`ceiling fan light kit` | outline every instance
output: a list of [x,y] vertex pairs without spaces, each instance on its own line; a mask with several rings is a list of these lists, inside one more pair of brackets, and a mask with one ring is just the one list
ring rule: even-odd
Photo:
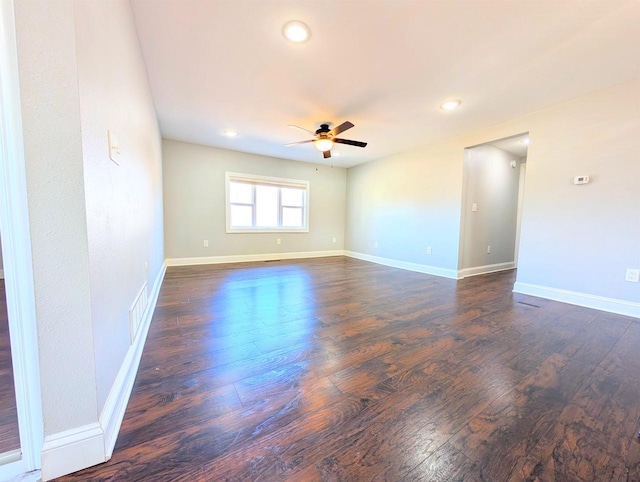
[[330,151],[333,146],[333,141],[329,140],[331,139],[326,139],[322,138],[315,141],[314,142],[315,147],[321,152]]
[[325,159],[331,157],[331,149],[335,143],[344,144],[364,148],[368,144],[365,142],[345,139],[334,137],[339,134],[355,126],[352,122],[347,121],[332,129],[329,128],[329,124],[321,124],[319,129],[315,131],[315,133],[307,129],[294,125],[289,125],[289,127],[302,130],[315,136],[317,138],[286,144],[287,147],[301,144],[313,142],[315,147],[322,152]]

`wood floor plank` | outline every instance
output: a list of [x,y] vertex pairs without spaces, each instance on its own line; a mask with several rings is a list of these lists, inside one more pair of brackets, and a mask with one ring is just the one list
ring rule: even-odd
[[468,482],[487,482],[482,477],[476,463],[472,462],[460,452],[447,443],[445,443],[435,452],[402,479],[402,482],[422,482],[445,481]]
[[640,412],[640,357],[636,354],[640,343],[640,324],[632,323],[624,335],[589,378],[587,382],[563,410],[554,426],[536,446],[526,459],[521,459],[514,470],[511,479],[513,481],[537,478],[541,480],[556,481],[572,480],[579,481],[617,481],[640,480],[638,465],[640,447],[636,434]]
[[588,480],[589,475],[604,480],[640,480],[640,443],[625,435],[640,419],[640,357],[634,357],[640,338],[640,322],[627,318],[511,292],[516,272],[503,272],[456,281],[377,265],[345,257],[169,268],[162,287],[134,388],[111,461],[59,479],[63,481],[359,481],[425,481]]
[[[352,480],[399,480],[410,473],[422,460],[429,457],[470,419],[499,394],[511,388],[505,373],[505,378],[492,378],[487,384],[484,377],[494,370],[487,368],[487,373],[479,371],[461,373],[455,380],[437,380],[433,378],[411,379],[415,383],[393,394],[385,403],[393,403],[392,407],[370,422],[367,430],[355,434],[346,442],[341,450],[331,456],[333,473],[345,478],[356,477]],[[414,398],[413,404],[406,403]],[[320,461],[320,467],[326,461]]]
[[483,461],[480,465],[483,476],[490,480],[507,480],[519,459],[527,456],[553,424],[564,408],[595,368],[619,339],[628,327],[629,323],[620,323],[589,326],[578,333],[569,344],[549,357],[534,371],[520,382],[509,392],[501,397],[484,410],[451,439],[451,444],[474,461]]

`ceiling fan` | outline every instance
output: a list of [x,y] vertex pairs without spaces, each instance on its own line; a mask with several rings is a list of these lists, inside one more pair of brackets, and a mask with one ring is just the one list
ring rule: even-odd
[[335,137],[339,134],[355,126],[352,122],[347,121],[332,129],[329,128],[329,124],[321,124],[319,129],[315,131],[315,133],[307,129],[294,125],[289,125],[289,127],[299,129],[315,136],[315,139],[313,139],[286,144],[287,147],[307,143],[313,142],[316,148],[323,153],[325,159],[331,157],[331,149],[335,143],[345,144],[364,148],[368,144],[365,142],[343,139]]

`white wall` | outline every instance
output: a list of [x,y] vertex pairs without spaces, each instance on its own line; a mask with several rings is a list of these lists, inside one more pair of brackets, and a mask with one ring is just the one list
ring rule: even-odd
[[[457,144],[445,142],[420,150],[404,153],[348,169],[346,249],[353,252],[452,270],[457,270],[460,223],[460,202],[462,190],[462,151]],[[427,255],[427,247],[432,247],[432,255]],[[376,241],[379,248],[374,247]]]
[[[102,408],[130,344],[128,309],[145,281],[151,286],[163,262],[163,232],[161,139],[129,3],[124,1],[75,2],[75,14],[85,190],[91,286],[91,295],[98,396],[98,408]],[[108,129],[115,133],[120,145],[119,166],[109,159],[107,136]]]
[[[640,284],[624,282],[626,267],[640,268],[640,163],[638,159],[640,146],[640,79],[532,115],[526,120],[532,124],[527,162],[518,282],[555,288],[640,303]],[[593,178],[591,185],[576,186],[572,183],[574,176],[588,174]]]
[[[29,218],[31,232],[45,439],[43,454],[43,476],[45,480],[104,460],[110,453],[110,433],[118,427],[117,414],[101,418],[108,395],[115,394],[111,409],[127,400],[116,377],[131,357],[128,311],[145,279],[152,283],[163,268],[163,238],[161,140],[128,1],[16,1],[15,15],[26,169]],[[108,158],[107,128],[116,132],[122,153],[119,167]]]
[[[640,316],[640,284],[624,282],[625,267],[640,267],[640,191],[636,180],[640,178],[640,135],[640,80],[636,80],[501,124],[350,169],[347,199],[347,250],[444,268],[458,268],[458,237],[462,191],[462,167],[465,148],[529,131],[531,142],[528,151],[518,275],[520,286],[532,285],[615,299],[631,313]],[[581,174],[593,175],[593,183],[583,186],[572,185],[573,177]],[[433,246],[433,256],[425,255],[425,246]],[[379,240],[379,249],[372,248],[374,239]]]
[[[342,250],[344,245],[346,179],[346,169],[325,165],[304,163],[166,140],[163,143],[163,157],[165,216],[165,242],[167,258],[183,258],[306,252]],[[225,190],[225,171],[287,178],[310,181],[309,202],[309,233],[226,233]],[[209,241],[209,248],[202,247],[205,239]],[[276,244],[277,237],[282,239],[281,246]],[[331,242],[336,236],[336,243]]]
[[29,219],[31,233],[39,349],[44,426],[45,434],[51,434],[95,422],[98,416],[90,285],[89,256],[85,202],[81,127],[73,6],[72,2],[25,1],[15,3],[15,13],[26,169]]
[[[462,269],[514,262],[520,166],[520,161],[511,154],[493,146],[484,145],[465,150],[463,183],[464,187],[462,219],[462,258],[459,264]],[[516,160],[516,168],[511,167],[511,160]],[[472,212],[472,206],[475,202],[477,210]],[[487,253],[487,246],[491,246],[491,252]]]

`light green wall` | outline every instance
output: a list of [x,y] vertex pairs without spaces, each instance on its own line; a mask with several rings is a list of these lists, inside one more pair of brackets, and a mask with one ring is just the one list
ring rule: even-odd
[[[325,165],[304,163],[173,141],[165,140],[163,146],[164,214],[165,226],[165,252],[167,258],[186,258],[343,250],[344,244],[346,181],[346,169]],[[226,233],[225,190],[225,171],[310,181],[309,200],[310,217],[309,233]],[[209,240],[209,247],[203,247],[203,240]],[[276,244],[277,238],[281,239],[281,245]]]
[[[528,132],[531,139],[528,154],[517,282],[621,300],[640,307],[640,284],[624,282],[625,268],[640,268],[640,163],[637,158],[640,147],[640,79],[506,122],[350,169],[348,176],[346,250],[440,268],[458,269],[464,148]],[[593,183],[576,187],[571,181],[577,175],[592,175]],[[433,255],[426,255],[426,246],[433,246]]]

